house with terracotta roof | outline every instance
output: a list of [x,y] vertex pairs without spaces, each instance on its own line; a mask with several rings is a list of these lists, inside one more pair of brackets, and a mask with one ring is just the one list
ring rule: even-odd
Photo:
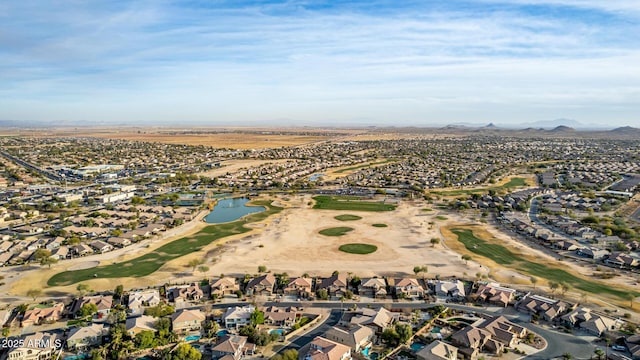
[[97,312],[99,317],[103,317],[108,315],[111,311],[113,300],[112,296],[97,295],[95,296],[84,296],[74,302],[71,312],[74,316],[77,316],[81,309],[83,305],[88,304],[95,304],[97,308]]
[[303,346],[299,351],[298,360],[351,360],[351,349],[347,346],[327,339],[322,337],[318,336],[309,343]]
[[453,345],[457,346],[459,354],[466,359],[476,359],[480,351],[485,351],[494,354],[499,354],[503,352],[504,345],[496,340],[492,339],[492,335],[489,331],[472,326],[468,326],[453,334],[451,338]]
[[259,295],[264,296],[271,296],[275,293],[276,277],[272,274],[267,274],[251,279],[245,288],[245,292],[247,296],[255,296]]
[[299,277],[290,281],[284,289],[283,291],[284,295],[289,296],[294,296],[298,298],[303,298],[305,299],[313,297],[312,288],[312,280],[309,278]]
[[504,307],[506,307],[514,300],[515,296],[516,290],[500,286],[499,284],[495,283],[488,283],[486,284],[480,284],[480,285],[475,293],[472,297],[478,301],[487,302]]
[[240,288],[237,282],[236,278],[230,277],[222,277],[212,282],[211,287],[210,285],[211,291],[211,298],[220,298],[229,295],[234,295]]
[[423,297],[425,292],[424,288],[420,284],[417,279],[413,278],[404,278],[395,280],[394,285],[393,285],[396,295],[400,298],[419,299]]
[[192,283],[189,285],[179,286],[169,289],[168,293],[168,297],[170,301],[176,302],[196,301],[202,299],[204,295],[203,291],[198,284]]
[[62,314],[64,310],[64,303],[57,303],[47,307],[41,307],[39,306],[32,309],[26,311],[21,321],[21,326],[26,327],[34,325],[39,325],[45,323],[52,323],[57,321],[62,318]]

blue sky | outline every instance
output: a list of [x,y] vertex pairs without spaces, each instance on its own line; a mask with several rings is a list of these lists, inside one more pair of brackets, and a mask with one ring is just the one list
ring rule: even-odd
[[0,1],[0,120],[43,121],[51,123],[197,125],[245,124],[437,126],[450,123],[489,123],[517,125],[560,118],[574,119],[584,124],[640,126],[640,3],[636,0],[595,0],[357,1],[79,1],[20,1]]

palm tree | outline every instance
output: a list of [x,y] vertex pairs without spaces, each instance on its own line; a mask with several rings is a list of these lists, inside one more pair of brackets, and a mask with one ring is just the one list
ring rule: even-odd
[[536,287],[536,283],[537,285],[538,280],[537,278],[532,276],[531,278],[530,276],[530,282],[532,283],[534,290]]

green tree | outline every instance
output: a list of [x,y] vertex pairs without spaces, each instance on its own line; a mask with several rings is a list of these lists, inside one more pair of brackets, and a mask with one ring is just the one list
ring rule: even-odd
[[325,289],[320,289],[316,291],[316,293],[317,297],[322,300],[328,300],[329,296],[328,291]]
[[461,256],[462,260],[465,262],[465,266],[472,258],[470,255],[466,254],[465,254]]
[[208,266],[204,265],[200,265],[199,267],[198,265],[198,271],[200,271],[202,273],[206,273],[210,268]]
[[204,260],[200,258],[194,258],[187,263],[188,266],[192,268],[192,272],[195,272],[195,269],[199,266],[203,264],[204,264]]
[[172,351],[168,352],[163,358],[167,360],[201,360],[202,354],[198,350],[194,348],[190,345],[186,343],[181,343],[175,347]]
[[121,299],[124,292],[124,288],[122,284],[118,284],[114,290],[114,296],[113,294],[114,299]]
[[382,341],[392,347],[396,347],[399,343],[399,336],[395,329],[396,328],[386,328],[381,335]]
[[51,252],[49,250],[40,248],[36,250],[35,251],[33,254],[34,259],[38,261],[43,260],[41,259],[47,258],[51,256]]
[[435,237],[430,239],[430,243],[432,244],[432,247],[436,247],[434,246],[440,243],[440,239]]
[[264,265],[259,265],[258,268],[258,272],[261,273],[265,273],[267,271],[267,267]]
[[538,281],[539,280],[535,277],[531,276],[530,278],[530,282],[531,282],[535,290],[536,286],[536,285]]
[[26,295],[30,297],[35,301],[38,297],[42,295],[42,289],[36,288],[35,288],[27,291]]
[[156,343],[155,335],[153,331],[144,330],[135,335],[134,343],[135,343],[137,348],[140,349],[144,349],[154,347]]
[[85,318],[93,315],[98,312],[97,305],[93,303],[87,303],[82,305],[78,312],[78,316],[82,318]]
[[90,286],[84,283],[81,283],[77,285],[76,289],[82,297],[85,293],[86,293],[90,291]]
[[250,320],[251,324],[255,326],[256,325],[264,324],[264,313],[258,309],[257,308],[251,313],[250,318]]
[[58,261],[59,260],[53,257],[45,257],[40,260],[40,264],[43,266],[48,266],[48,268],[51,268],[51,265],[56,264]]
[[395,325],[395,330],[398,335],[398,339],[399,343],[403,344],[407,342],[413,335],[413,331],[411,326],[412,325],[399,323]]

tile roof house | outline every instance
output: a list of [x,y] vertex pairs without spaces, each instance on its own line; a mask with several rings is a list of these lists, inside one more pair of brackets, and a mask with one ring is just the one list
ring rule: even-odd
[[303,346],[299,351],[298,360],[351,360],[351,350],[348,346],[340,344],[318,336],[309,343]]
[[382,307],[378,309],[358,308],[354,311],[345,313],[344,320],[340,320],[340,324],[345,326],[362,325],[370,327],[377,333],[381,333],[390,326],[397,320],[397,315]]
[[481,284],[478,288],[476,292],[473,296],[476,300],[487,302],[501,306],[506,307],[513,301],[515,296],[516,290],[499,286],[499,284],[495,283],[489,283],[487,284]]
[[241,289],[240,288],[236,279],[232,277],[223,277],[218,279],[211,284],[211,298],[219,298],[223,297],[227,295],[232,295]]
[[276,326],[281,327],[285,327],[289,328],[293,326],[296,322],[298,314],[299,314],[297,308],[293,307],[281,308],[273,306],[269,306],[263,311],[264,315],[264,323],[268,325]]
[[330,297],[342,297],[347,290],[348,283],[346,275],[342,274],[335,274],[328,278],[323,279],[317,286],[316,291],[322,289],[326,290]]
[[394,287],[396,295],[399,297],[402,297],[414,299],[418,299],[423,297],[425,292],[423,287],[419,283],[417,279],[413,278],[403,278],[395,281]]
[[50,323],[55,322],[61,319],[64,308],[64,303],[57,303],[49,307],[43,308],[34,308],[26,311],[22,319],[21,324],[22,327],[26,327],[34,325],[39,325],[45,323]]
[[150,331],[154,332],[157,330],[155,326],[157,319],[151,316],[142,315],[142,316],[130,318],[127,318],[125,324],[127,332],[130,336],[134,336],[142,331]]
[[197,283],[191,283],[193,284],[171,288],[168,293],[168,297],[170,301],[177,302],[192,301],[196,301],[202,299],[204,295],[203,291]]
[[453,334],[451,337],[452,343],[459,348],[459,353],[463,355],[466,358],[475,359],[480,350],[484,350],[491,351],[493,347],[497,348],[493,351],[500,351],[502,344],[496,344],[497,342],[491,339],[491,335],[488,331],[471,326],[467,326]]
[[622,322],[604,315],[595,313],[589,308],[583,307],[579,307],[569,313],[561,317],[561,319],[565,324],[583,329],[595,335],[600,336],[606,332],[620,328],[622,324]]
[[97,296],[84,296],[76,300],[72,308],[71,313],[77,316],[83,305],[88,304],[95,304],[97,308],[97,312],[100,317],[105,316],[109,314],[111,310],[113,302],[113,296],[95,295]]
[[69,334],[66,341],[67,347],[68,348],[75,351],[80,350],[85,350],[103,343],[103,338],[108,334],[109,330],[102,324],[90,324],[92,325],[72,329]]
[[326,331],[323,336],[327,339],[350,347],[354,352],[359,352],[370,345],[374,336],[374,330],[368,327],[359,325],[356,325],[348,328],[335,326]]
[[249,343],[247,341],[247,337],[243,336],[227,335],[221,338],[220,338],[218,342],[212,346],[212,359],[216,360],[220,359],[225,360],[240,360],[245,355],[253,355],[255,351],[255,344]]
[[384,278],[371,278],[367,279],[363,279],[358,287],[358,292],[360,296],[364,296],[384,299],[387,295],[387,284]]
[[193,310],[189,309],[185,309],[174,313],[171,317],[172,325],[172,329],[175,333],[182,334],[191,331],[201,330],[202,323],[207,317],[198,309]]
[[161,300],[158,290],[154,289],[149,289],[147,290],[136,291],[130,293],[128,299],[128,308],[135,314],[143,314],[145,306],[155,306],[159,304]]
[[313,296],[312,289],[312,280],[309,278],[299,277],[290,281],[284,289],[283,294],[289,296],[295,296],[299,298],[310,298]]
[[440,341],[436,340],[431,343],[417,352],[416,355],[418,360],[457,360],[458,353],[458,349],[456,347]]
[[245,292],[247,296],[257,296],[255,295],[269,296],[273,295],[275,291],[276,279],[273,274],[266,274],[261,276],[254,278],[250,280],[246,287]]
[[569,304],[559,300],[555,300],[540,296],[528,293],[516,304],[515,308],[519,311],[538,315],[546,321],[550,321],[561,315],[565,311],[570,308]]
[[480,321],[474,324],[477,328],[488,331],[492,335],[492,339],[499,341],[507,347],[511,347],[514,345],[527,334],[527,330],[523,327],[515,324],[509,321],[503,316],[494,316]]

